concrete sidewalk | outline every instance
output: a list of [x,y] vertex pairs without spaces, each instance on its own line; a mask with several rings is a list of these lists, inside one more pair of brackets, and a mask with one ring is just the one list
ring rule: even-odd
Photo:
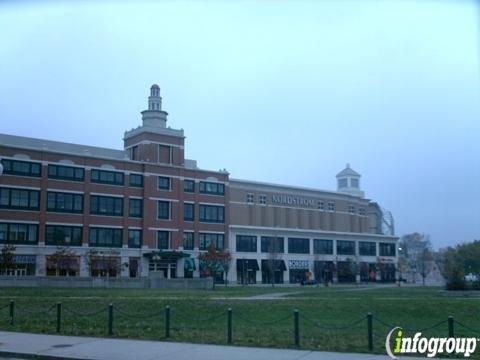
[[[252,360],[268,359],[283,360],[295,360],[299,359],[306,360],[377,360],[390,359],[386,356],[378,355],[337,353],[296,350],[276,349],[207,345],[184,343],[114,339],[48,335],[8,332],[0,332],[0,357],[28,357],[37,356],[49,359],[79,359],[152,360],[156,359],[175,360],[241,360],[245,359]],[[407,358],[411,360],[416,358]]]

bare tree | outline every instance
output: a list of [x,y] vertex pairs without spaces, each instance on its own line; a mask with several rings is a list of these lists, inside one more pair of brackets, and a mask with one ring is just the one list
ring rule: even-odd
[[48,257],[48,266],[55,271],[55,275],[58,276],[63,272],[67,274],[73,271],[78,271],[77,257],[71,249],[67,247],[58,247],[55,253],[54,253]]
[[268,271],[272,287],[276,286],[275,285],[275,274],[276,268],[278,265],[278,261],[280,249],[279,238],[275,237],[271,237],[268,246],[267,251],[268,249],[267,256],[267,263]]
[[[108,278],[117,276],[121,272],[122,266],[119,256],[116,253],[99,251],[94,249],[89,249],[86,253],[84,257],[86,263],[89,270],[90,276],[93,276],[94,271],[99,270],[101,275]],[[97,263],[101,263],[101,269],[96,269],[95,267]]]
[[412,275],[413,283],[416,283],[416,275],[419,271],[423,285],[425,285],[427,277],[432,270],[434,260],[431,242],[429,235],[417,233],[413,233],[403,236],[400,242],[399,265]]

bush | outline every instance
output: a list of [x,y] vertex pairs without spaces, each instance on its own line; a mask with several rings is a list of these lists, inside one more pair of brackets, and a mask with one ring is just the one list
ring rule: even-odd
[[452,269],[452,271],[448,274],[447,278],[446,289],[449,290],[465,290],[466,288],[466,283],[464,279],[463,273],[461,270],[457,269]]

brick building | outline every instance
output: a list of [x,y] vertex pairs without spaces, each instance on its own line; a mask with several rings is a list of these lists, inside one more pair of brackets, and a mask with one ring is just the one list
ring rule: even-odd
[[[359,181],[361,176],[348,167],[337,175],[338,191],[325,191],[231,179],[226,171],[211,171],[198,168],[195,161],[184,158],[185,137],[183,131],[167,127],[167,113],[163,110],[159,86],[152,85],[148,102],[148,109],[142,112],[142,125],[124,133],[124,150],[118,150],[0,134],[0,156],[4,172],[0,179],[0,244],[13,244],[16,248],[13,258],[14,268],[0,270],[8,275],[67,276],[103,276],[146,277],[156,273],[168,277],[197,277],[202,275],[202,265],[196,257],[211,244],[220,249],[229,249],[233,257],[228,277],[230,281],[255,283],[282,282],[298,282],[307,278],[338,281],[378,280],[391,281],[395,277],[397,237],[382,233],[382,211],[376,203],[364,198]],[[59,257],[61,251],[67,252],[69,256]],[[218,281],[225,275],[218,273]]]

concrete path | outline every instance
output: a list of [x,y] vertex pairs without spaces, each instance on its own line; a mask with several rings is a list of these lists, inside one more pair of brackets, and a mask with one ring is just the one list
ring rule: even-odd
[[[0,332],[0,357],[8,357],[13,358],[25,356],[38,356],[45,359],[80,359],[149,360],[159,359],[164,360],[241,360],[245,359],[252,360],[270,359],[283,360],[378,360],[390,359],[386,356],[378,355],[337,353],[276,349],[207,345],[184,343],[144,341],[133,340],[61,336],[10,332]],[[420,360],[420,358],[407,358],[411,360]]]

